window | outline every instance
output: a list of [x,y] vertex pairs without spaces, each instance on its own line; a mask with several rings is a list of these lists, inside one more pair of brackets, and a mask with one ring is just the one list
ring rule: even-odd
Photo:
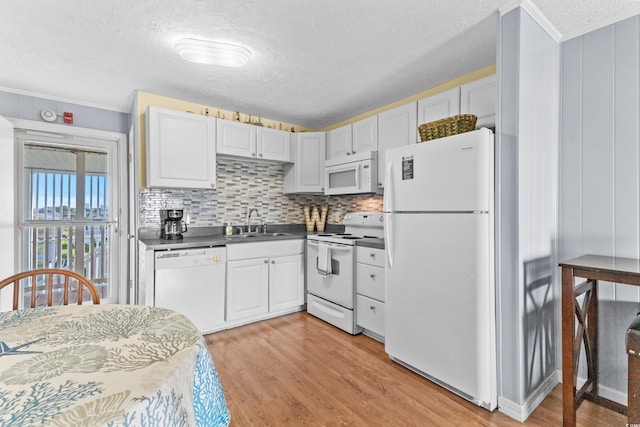
[[[66,137],[60,141],[44,136],[36,137],[28,134],[18,136],[20,173],[19,224],[20,267],[21,271],[43,268],[61,268],[73,270],[90,279],[99,289],[101,300],[117,299],[117,289],[111,289],[112,278],[118,278],[113,269],[118,251],[118,239],[114,238],[117,225],[113,208],[114,190],[112,183],[115,176],[115,157],[103,141],[78,140],[69,141]],[[30,293],[26,288],[22,299],[28,304]]]

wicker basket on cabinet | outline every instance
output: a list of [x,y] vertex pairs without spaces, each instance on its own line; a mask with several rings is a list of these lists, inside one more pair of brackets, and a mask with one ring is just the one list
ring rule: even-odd
[[474,130],[477,120],[477,116],[472,114],[463,114],[454,116],[420,125],[418,129],[420,136],[421,142],[427,141],[448,136],[466,132]]

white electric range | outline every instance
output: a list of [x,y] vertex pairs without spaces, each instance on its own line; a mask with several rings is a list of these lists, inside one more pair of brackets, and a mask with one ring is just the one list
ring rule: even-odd
[[380,212],[353,212],[345,215],[343,222],[346,230],[342,233],[321,233],[307,236],[307,312],[351,334],[357,334],[363,331],[356,324],[355,301],[356,243],[374,239],[378,242],[384,235],[384,215]]

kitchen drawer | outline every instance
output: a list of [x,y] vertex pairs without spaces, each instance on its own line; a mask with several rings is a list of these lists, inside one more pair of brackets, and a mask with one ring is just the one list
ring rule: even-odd
[[357,334],[363,331],[356,326],[354,316],[353,310],[347,309],[341,306],[308,293],[307,296],[307,312],[351,334]]
[[382,337],[385,337],[385,303],[361,295],[357,295],[357,325],[362,327]]
[[271,241],[227,244],[227,260],[229,261],[246,259],[275,257],[300,254],[304,254],[304,239],[294,239],[290,240]]
[[383,249],[372,248],[366,247],[357,247],[357,262],[385,268],[385,253]]
[[357,293],[382,301],[385,301],[385,272],[384,268],[361,263],[357,263]]

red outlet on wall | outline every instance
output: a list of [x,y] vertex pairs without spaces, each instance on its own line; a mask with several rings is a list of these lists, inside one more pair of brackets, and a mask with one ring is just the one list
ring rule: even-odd
[[64,123],[69,124],[73,124],[73,113],[69,112],[65,112],[63,113]]

